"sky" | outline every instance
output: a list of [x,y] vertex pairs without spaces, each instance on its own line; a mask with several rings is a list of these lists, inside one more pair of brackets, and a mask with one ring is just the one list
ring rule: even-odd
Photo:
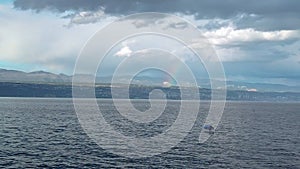
[[[1,0],[0,5],[0,68],[21,70],[27,72],[41,70],[72,75],[77,56],[84,45],[97,31],[118,19],[130,14],[145,12],[158,12],[170,14],[182,17],[196,26],[208,40],[215,50],[223,64],[227,80],[261,83],[275,83],[289,85],[300,85],[300,0],[268,0],[260,1],[238,0],[150,0],[71,0]],[[158,46],[177,46],[168,39],[146,36],[121,42],[114,47],[108,56],[104,71],[108,75],[121,58],[129,57],[147,45]],[[202,67],[194,64],[193,57],[183,51],[179,57],[201,75]],[[147,57],[140,62],[151,62],[151,57]]]

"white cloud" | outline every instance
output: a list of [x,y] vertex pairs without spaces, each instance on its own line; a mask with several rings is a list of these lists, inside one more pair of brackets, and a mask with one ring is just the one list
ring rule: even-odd
[[131,56],[132,52],[132,50],[127,46],[126,46],[122,48],[114,55],[121,57],[127,56],[127,57]]
[[300,30],[288,30],[270,31],[266,32],[260,31],[258,31],[252,28],[242,29],[236,29],[232,26],[227,26],[229,27],[222,27],[219,29],[211,31],[207,31],[202,34],[209,39],[212,44],[217,45],[224,45],[234,43],[246,42],[261,41],[280,41],[284,40],[300,38]]

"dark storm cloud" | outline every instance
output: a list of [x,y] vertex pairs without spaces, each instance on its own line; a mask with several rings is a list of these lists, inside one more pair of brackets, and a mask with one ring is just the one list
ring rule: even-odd
[[14,7],[24,10],[34,10],[38,12],[45,9],[49,10],[53,10],[59,12],[63,12],[71,10],[95,10],[99,9],[100,6],[103,5],[102,3],[96,0],[89,0],[88,2],[85,0],[15,0],[14,3]]
[[[241,13],[256,14],[265,18],[265,20],[259,20],[258,22],[252,23],[260,27],[269,26],[276,27],[279,23],[283,28],[294,27],[299,27],[299,22],[294,22],[294,19],[298,19],[300,15],[300,0],[266,0],[260,1],[238,0],[88,0],[90,1],[84,0],[14,0],[14,7],[24,10],[28,10],[29,9],[37,11],[46,10],[53,10],[58,12],[62,12],[71,10],[76,11],[94,11],[104,7],[105,14],[118,15],[129,14],[137,12],[160,12],[175,13],[177,12],[187,14],[192,14],[196,16],[196,18],[229,18]],[[264,24],[266,22],[271,22],[268,25]],[[274,22],[275,18],[278,23]]]
[[134,12],[155,12],[172,12],[193,13],[191,14],[199,13],[198,17],[199,16],[216,17],[226,17],[234,15],[241,12],[248,13],[264,14],[271,15],[281,13],[299,13],[300,1],[296,0],[266,0],[262,1],[236,0],[164,0],[88,0],[90,1],[82,0],[15,0],[14,4],[16,8],[27,9],[31,9],[39,11],[45,9],[54,9],[61,12],[69,10],[96,10],[101,7],[105,7],[105,12],[113,14],[126,14]]
[[259,17],[254,17],[244,18],[236,23],[240,29],[241,28],[255,27],[259,30],[268,30],[291,29],[299,29],[300,25],[300,0],[265,0],[261,1],[239,0],[87,0],[15,0],[14,3],[15,8],[26,10],[33,10],[38,12],[42,10],[50,10],[58,12],[73,11],[95,11],[103,8],[105,13],[111,15],[124,15],[139,12],[155,12],[178,13],[189,14],[193,15],[198,19],[203,19],[220,18],[225,19],[234,17],[239,14],[243,13],[250,14],[255,14]]

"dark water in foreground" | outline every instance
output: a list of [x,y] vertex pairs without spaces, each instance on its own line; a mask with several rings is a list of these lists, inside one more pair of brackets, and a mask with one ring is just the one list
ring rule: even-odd
[[[178,145],[167,152],[150,158],[136,159],[130,159],[112,154],[99,147],[84,133],[77,119],[71,100],[67,99],[32,99],[10,98],[0,98],[1,125],[0,140],[0,168],[26,168],[30,167],[53,168],[101,168],[116,167],[123,168],[127,167],[132,168],[212,168],[300,168],[300,103],[269,103],[247,102],[228,102],[225,109],[221,122],[215,134],[205,144],[199,144],[198,139],[204,117],[208,110],[209,103],[205,103],[201,106],[198,119],[189,135]],[[177,102],[171,102],[167,112],[164,116],[168,118],[158,120],[157,124],[153,125],[151,130],[142,127],[136,130],[127,125],[118,125],[119,120],[109,100],[102,100],[98,103],[105,108],[105,118],[126,134],[143,136],[143,132],[160,132],[159,126],[166,130],[176,117],[176,113]],[[136,101],[135,106],[141,110],[148,105],[143,101]]]

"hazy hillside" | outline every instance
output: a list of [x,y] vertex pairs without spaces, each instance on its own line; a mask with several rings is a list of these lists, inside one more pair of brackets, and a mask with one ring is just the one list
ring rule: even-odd
[[[46,84],[38,84],[22,83],[0,82],[0,97],[47,97],[72,98],[72,85]],[[300,101],[300,93],[282,92],[261,92],[239,91],[227,91],[227,100],[246,101]],[[149,93],[155,89],[159,89],[165,93],[168,99],[177,100],[181,99],[181,94],[178,87],[169,87],[151,86],[131,85],[129,92],[129,97],[132,99],[149,99]],[[110,85],[102,85],[95,88],[95,93],[97,98],[112,98]],[[199,92],[201,100],[211,100],[211,90],[209,89],[199,88]],[[117,92],[116,97],[120,99],[128,99],[124,96],[126,96],[127,89],[122,86],[114,87]],[[81,98],[90,97],[85,93],[86,89],[91,87],[85,86],[81,86],[82,93]],[[188,93],[186,98],[193,100],[189,96],[193,95]],[[162,97],[157,97],[155,96],[151,98],[158,99],[162,99]]]
[[39,71],[31,72],[28,73],[20,71],[12,70],[0,69],[0,81],[5,82],[38,82],[43,83],[41,82],[48,83],[60,83],[71,82],[72,77],[62,74],[55,74],[43,71]]
[[[29,83],[43,83],[66,84],[70,84],[72,81],[72,76],[68,76],[63,74],[56,74],[48,72],[42,71],[29,72],[29,73],[13,70],[0,69],[0,82],[6,82]],[[263,83],[240,82],[234,81],[227,81],[227,90],[251,91],[268,92],[300,92],[300,85],[296,86],[291,86],[279,84]],[[156,77],[142,76],[138,76],[131,82],[134,84],[153,86],[162,86],[163,82],[161,78]],[[211,88],[209,79],[202,79],[198,78],[197,80],[199,87],[204,88]],[[107,76],[105,77],[96,77],[96,83],[111,83],[112,76]],[[82,74],[83,75],[75,75],[84,83],[89,79],[93,79],[95,76]],[[119,77],[117,82],[121,84],[127,81],[129,77],[125,76],[123,77]],[[219,83],[216,79],[212,81]],[[188,82],[185,83],[188,84]]]

